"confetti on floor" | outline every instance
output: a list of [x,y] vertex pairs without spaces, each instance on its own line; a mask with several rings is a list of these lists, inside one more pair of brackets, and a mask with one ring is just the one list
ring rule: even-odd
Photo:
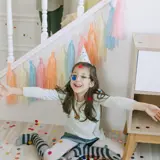
[[[37,119],[35,122],[31,123],[8,121],[2,121],[1,119],[0,124],[0,160],[40,160],[40,159],[37,154],[35,147],[31,145],[30,146],[26,145],[21,145],[23,146],[18,147],[14,145],[16,140],[18,136],[24,133],[32,133],[37,132],[43,139],[47,141],[50,146],[54,145],[57,142],[61,143],[60,137],[64,134],[64,130],[63,126],[52,125],[46,124],[41,124]],[[160,146],[158,145],[143,144],[139,144],[137,148],[131,159],[132,160],[160,160],[159,151],[160,153]],[[125,137],[122,132],[112,131],[106,133],[107,136],[110,137],[113,141],[117,141],[124,144],[125,142]],[[51,152],[47,154],[52,154]]]

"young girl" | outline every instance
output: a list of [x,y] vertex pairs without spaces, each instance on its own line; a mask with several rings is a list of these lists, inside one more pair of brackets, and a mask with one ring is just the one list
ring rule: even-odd
[[45,160],[55,160],[61,158],[63,155],[67,160],[73,157],[90,156],[95,156],[112,160],[116,159],[121,159],[120,155],[114,154],[114,149],[112,145],[109,146],[110,140],[105,137],[102,130],[100,128],[101,106],[108,107],[115,107],[128,110],[137,110],[144,111],[151,117],[156,121],[160,121],[160,109],[156,106],[151,104],[141,103],[131,99],[121,97],[117,97],[109,96],[99,89],[99,84],[96,72],[96,68],[88,62],[78,62],[73,68],[71,76],[69,81],[66,85],[64,89],[57,88],[53,90],[44,89],[36,87],[12,88],[7,86],[1,85],[0,90],[0,94],[2,98],[11,94],[22,95],[28,97],[32,97],[45,100],[60,100],[62,104],[63,110],[68,116],[67,121],[65,127],[65,132],[60,141],[50,148],[36,133],[32,134],[25,134],[19,137],[16,142],[17,145],[26,144],[34,144],[36,147],[40,156]]

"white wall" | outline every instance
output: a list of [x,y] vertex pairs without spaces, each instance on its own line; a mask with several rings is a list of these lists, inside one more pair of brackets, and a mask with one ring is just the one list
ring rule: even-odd
[[[128,79],[129,73],[130,61],[130,57],[132,53],[131,50],[131,42],[132,34],[133,32],[152,33],[160,33],[160,10],[159,5],[160,7],[160,1],[158,0],[150,1],[152,0],[126,0],[125,16],[126,30],[126,39],[122,41],[121,40],[119,46],[117,49],[108,52],[108,56],[107,63],[104,65],[106,76],[104,76],[104,81],[102,85],[105,89],[105,90],[108,94],[113,95],[127,96]],[[125,121],[125,112],[118,110],[112,109],[114,110],[107,110],[107,112],[105,116],[109,125],[115,129],[122,129]]]

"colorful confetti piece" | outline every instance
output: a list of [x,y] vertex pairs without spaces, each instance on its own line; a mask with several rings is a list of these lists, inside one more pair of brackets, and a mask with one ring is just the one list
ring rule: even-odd
[[32,143],[32,141],[28,141],[28,143],[26,144],[31,145]]
[[53,137],[52,142],[55,142],[56,140],[56,138],[54,138]]
[[51,155],[52,153],[52,151],[48,151],[48,155]]
[[92,97],[87,97],[89,98],[86,100],[91,101],[94,99]]
[[34,131],[34,128],[28,128],[28,130],[33,131]]
[[9,152],[6,152],[6,155],[9,155]]
[[83,68],[83,65],[81,64],[77,67],[79,68]]

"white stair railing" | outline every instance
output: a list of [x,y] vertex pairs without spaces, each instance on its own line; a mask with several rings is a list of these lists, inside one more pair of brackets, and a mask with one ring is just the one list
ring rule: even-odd
[[[9,63],[13,63],[15,60],[13,49],[13,27],[12,10],[12,0],[7,0],[7,24],[8,40],[8,53],[7,62]],[[41,39],[41,43],[42,43],[48,38],[48,34],[47,30],[48,26],[47,19],[48,0],[41,0],[42,14],[42,26]],[[84,0],[79,0],[77,8],[77,16],[79,17],[83,15],[84,11]]]
[[[41,3],[42,7],[41,5],[42,9],[42,28],[41,39],[41,43],[48,38],[48,34],[47,29],[48,26],[47,19],[48,0],[41,0]],[[80,0],[78,1],[77,12],[77,17],[79,17],[83,15],[84,13],[84,1],[86,0]]]
[[8,39],[8,53],[7,62],[9,63],[13,63],[15,59],[14,57],[13,48],[13,27],[12,12],[12,0],[7,0],[7,25]]

